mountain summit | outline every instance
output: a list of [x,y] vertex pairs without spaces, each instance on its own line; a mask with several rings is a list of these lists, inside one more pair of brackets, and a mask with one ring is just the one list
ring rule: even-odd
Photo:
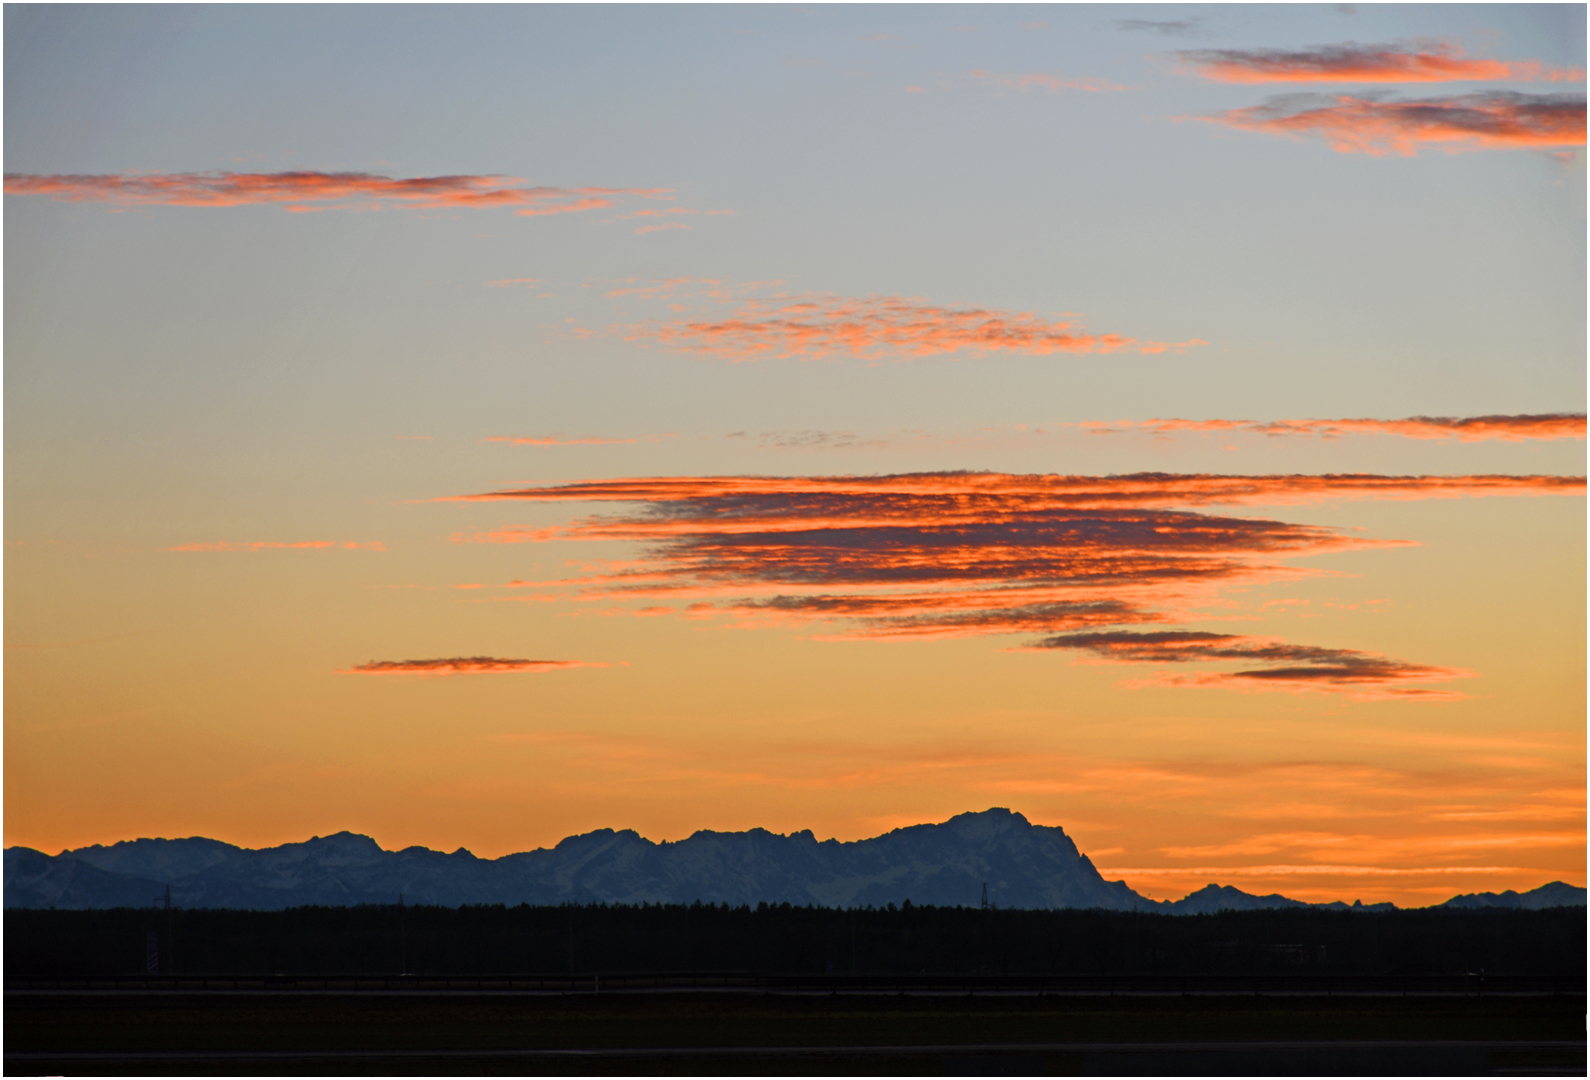
[[[1149,900],[1119,881],[1107,882],[1060,827],[1034,825],[1018,812],[996,807],[853,842],[818,841],[808,829],[785,836],[760,829],[737,832],[700,831],[680,842],[653,843],[631,830],[604,829],[567,838],[553,847],[486,860],[461,848],[449,854],[418,846],[387,852],[371,838],[347,832],[255,851],[208,839],[142,839],[65,851],[55,857],[17,846],[4,852],[4,906],[92,908],[147,905],[169,885],[174,901],[186,907],[275,909],[312,904],[393,903],[401,892],[410,903],[448,905],[492,903],[781,903],[842,907],[904,903],[977,906],[984,897],[1001,908],[1096,908],[1192,914],[1234,908],[1304,906],[1281,896],[1257,897],[1214,884],[1174,903]],[[1555,883],[1544,903],[1584,903],[1584,890]]]

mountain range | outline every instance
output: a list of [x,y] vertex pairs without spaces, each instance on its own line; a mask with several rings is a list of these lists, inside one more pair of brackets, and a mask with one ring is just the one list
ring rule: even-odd
[[[173,903],[190,908],[278,909],[306,905],[389,904],[400,898],[415,904],[707,903],[754,904],[761,902],[842,907],[903,903],[976,906],[984,900],[1008,908],[1097,908],[1180,914],[1286,907],[1392,910],[1392,904],[1309,904],[1278,895],[1257,896],[1214,883],[1173,902],[1143,898],[1121,881],[1107,881],[1060,827],[1034,825],[1020,814],[998,807],[852,842],[818,841],[809,829],[784,836],[758,828],[743,832],[700,831],[682,841],[654,843],[629,830],[604,829],[567,838],[554,847],[481,860],[463,848],[448,854],[417,846],[388,852],[369,837],[347,832],[255,851],[208,838],[142,839],[68,850],[54,856],[22,846],[4,849],[4,907],[104,908],[151,905],[170,891]],[[1586,889],[1554,881],[1530,892],[1462,894],[1439,906],[1535,908],[1586,904]]]

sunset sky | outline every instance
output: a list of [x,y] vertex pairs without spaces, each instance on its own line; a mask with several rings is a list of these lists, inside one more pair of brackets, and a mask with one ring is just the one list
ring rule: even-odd
[[1585,6],[173,7],[7,6],[5,10],[5,841],[47,851],[145,836],[208,836],[256,848],[351,829],[382,843],[499,856],[608,826],[659,840],[754,827],[850,840],[997,805],[1067,830],[1107,877],[1162,899],[1214,882],[1311,900],[1438,902],[1456,893],[1585,881]]

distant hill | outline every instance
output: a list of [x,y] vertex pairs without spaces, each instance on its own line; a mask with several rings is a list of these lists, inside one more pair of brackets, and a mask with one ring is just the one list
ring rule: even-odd
[[1211,914],[1218,911],[1293,908],[1310,908],[1364,911],[1396,910],[1396,905],[1388,902],[1365,905],[1358,901],[1350,905],[1340,901],[1318,904],[1295,900],[1276,894],[1258,896],[1246,893],[1233,887],[1211,884],[1179,900],[1160,902],[1159,910],[1175,914]]
[[1587,906],[1587,889],[1555,881],[1523,893],[1508,890],[1499,894],[1491,892],[1459,895],[1437,906],[1449,908],[1473,908],[1490,907],[1534,910],[1551,907]]
[[[1034,825],[1018,813],[996,808],[852,842],[818,841],[808,829],[787,836],[760,829],[730,833],[701,831],[680,842],[653,843],[631,830],[602,830],[567,838],[554,847],[484,860],[461,848],[449,854],[419,847],[387,852],[371,838],[347,832],[254,851],[206,838],[133,840],[66,851],[54,857],[18,846],[4,851],[4,906],[8,907],[104,908],[148,905],[170,885],[174,902],[188,908],[278,909],[308,905],[389,904],[401,894],[410,904],[692,903],[754,904],[761,902],[842,907],[903,903],[978,906],[986,883],[990,903],[1004,908],[1093,908],[1195,914],[1226,910],[1312,906],[1350,908],[1346,904],[1310,905],[1278,895],[1254,896],[1228,886],[1210,885],[1178,901],[1155,901],[1137,894],[1123,882],[1107,882],[1061,828]],[[1526,893],[1453,898],[1452,906],[1542,906],[1585,903],[1585,891],[1557,883]],[[1350,910],[1391,909],[1391,904],[1353,905]]]

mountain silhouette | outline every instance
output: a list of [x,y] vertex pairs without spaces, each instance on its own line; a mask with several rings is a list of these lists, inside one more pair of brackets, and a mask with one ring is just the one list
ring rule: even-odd
[[[741,832],[699,831],[683,841],[655,843],[630,830],[603,829],[567,838],[554,847],[481,860],[463,848],[448,854],[417,846],[389,852],[369,837],[347,832],[254,851],[206,838],[135,840],[65,851],[54,857],[20,846],[4,851],[5,907],[101,908],[148,905],[170,885],[174,901],[184,907],[272,909],[300,906],[406,902],[422,904],[701,903],[754,904],[761,902],[838,907],[882,906],[892,903],[975,906],[984,900],[1006,908],[1094,908],[1188,914],[1297,906],[1350,908],[1347,904],[1312,905],[1278,895],[1254,896],[1228,886],[1210,885],[1176,901],[1155,901],[1139,895],[1121,881],[1106,881],[1060,827],[1034,825],[1018,812],[995,808],[856,841],[817,840],[809,829],[784,836],[759,828]],[[1537,907],[1585,903],[1585,891],[1558,882],[1522,895],[1512,892],[1455,897],[1450,906]],[[1351,910],[1391,909],[1393,904],[1354,905]]]

